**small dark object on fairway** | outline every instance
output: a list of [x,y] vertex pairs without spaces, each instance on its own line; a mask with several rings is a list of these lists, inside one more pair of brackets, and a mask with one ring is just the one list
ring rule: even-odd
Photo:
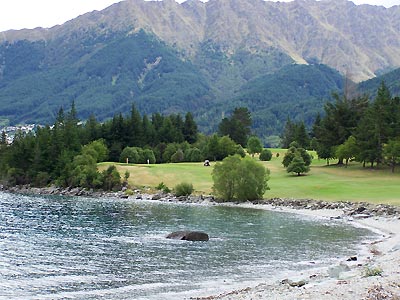
[[209,235],[203,232],[193,231],[178,231],[176,232],[171,233],[165,238],[172,239],[182,240],[193,241],[208,241],[209,239]]

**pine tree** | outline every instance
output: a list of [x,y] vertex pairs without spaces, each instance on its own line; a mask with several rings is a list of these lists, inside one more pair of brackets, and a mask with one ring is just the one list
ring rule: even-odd
[[233,140],[237,143],[244,147],[246,146],[247,140],[251,132],[251,123],[252,125],[251,115],[248,109],[243,107],[235,108],[230,118],[224,118],[219,125],[219,134],[222,136],[227,135]]
[[395,125],[396,119],[394,103],[391,98],[390,93],[383,81],[378,90],[377,95],[374,101],[366,111],[359,123],[355,132],[355,136],[357,141],[357,145],[359,149],[359,154],[356,160],[363,162],[365,167],[365,162],[370,162],[372,168],[375,162],[378,166],[383,160],[383,147],[393,135],[395,131]]
[[197,137],[198,131],[197,125],[194,120],[192,115],[189,111],[185,116],[183,131],[185,141],[189,142],[191,144],[195,143],[197,141]]
[[174,115],[175,114],[169,116],[169,117],[171,120],[173,126],[174,136],[173,142],[180,143],[182,143],[184,140],[184,122],[180,114]]
[[142,117],[141,117],[139,112],[136,108],[135,105],[132,105],[130,118],[127,123],[127,127],[125,131],[126,136],[125,138],[125,142],[127,146],[132,146],[141,147],[145,145],[144,140],[142,122]]
[[292,142],[295,141],[294,132],[295,134],[294,125],[289,116],[285,124],[285,125],[281,139],[281,147],[287,149]]
[[84,129],[84,141],[81,143],[86,144],[92,141],[99,139],[101,135],[101,127],[100,125],[93,114],[92,113],[89,117],[89,118],[85,124]]
[[296,127],[295,133],[295,137],[294,141],[296,141],[302,148],[309,149],[310,145],[310,138],[306,130],[306,128],[304,122],[299,122]]
[[0,148],[7,145],[7,135],[5,131],[3,129],[1,136],[0,144]]
[[373,136],[376,141],[376,153],[378,166],[382,162],[383,158],[383,144],[386,143],[391,135],[391,127],[392,119],[391,108],[392,110],[391,101],[391,96],[389,90],[383,82],[382,83],[378,90],[377,96],[371,108],[372,110],[372,116],[374,124]]
[[378,152],[376,151],[376,147],[377,143],[376,136],[373,134],[375,125],[374,124],[374,118],[371,107],[365,113],[358,125],[354,135],[355,135],[357,146],[359,150],[355,160],[362,162],[365,168],[366,163],[371,163],[371,167],[373,167],[374,163],[378,160]]
[[[313,130],[317,144],[317,152],[319,157],[328,160],[335,157],[335,151],[336,147],[344,143],[355,131],[359,122],[367,107],[368,103],[366,96],[352,99],[347,99],[346,97],[333,94],[335,101],[334,103],[327,102],[324,108],[325,112],[325,116],[322,120],[318,120],[319,124],[315,124]],[[338,164],[343,164],[343,160],[339,159]]]
[[299,176],[303,173],[307,173],[310,169],[310,167],[306,165],[306,164],[302,157],[299,153],[296,153],[289,165],[288,164],[287,171],[289,173],[295,173]]
[[80,136],[80,132],[78,127],[79,119],[77,118],[77,114],[75,104],[73,100],[71,107],[71,108],[65,120],[64,135],[65,147],[71,151],[77,153],[80,149],[81,145]]
[[312,161],[312,156],[303,148],[299,147],[299,146],[296,142],[292,142],[294,143],[291,143],[290,147],[286,153],[282,161],[283,167],[287,168],[295,157],[297,155],[299,155],[303,160],[306,166],[307,166],[311,165]]
[[153,125],[148,118],[147,115],[144,115],[142,119],[143,140],[144,144],[144,145],[148,145],[153,146],[157,145],[158,141],[156,139],[156,135],[155,130]]

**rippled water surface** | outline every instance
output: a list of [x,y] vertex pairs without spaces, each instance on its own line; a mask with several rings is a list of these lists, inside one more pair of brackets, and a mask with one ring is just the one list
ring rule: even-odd
[[[23,196],[0,193],[0,299],[184,299],[194,296],[214,294],[249,281],[271,278],[287,271],[307,268],[329,263],[333,259],[354,254],[360,241],[370,236],[370,232],[364,229],[350,227],[344,224],[311,219],[288,214],[234,207],[183,205],[145,201],[27,196]],[[211,238],[209,242],[188,242],[164,239],[169,232],[186,229],[209,232]]]

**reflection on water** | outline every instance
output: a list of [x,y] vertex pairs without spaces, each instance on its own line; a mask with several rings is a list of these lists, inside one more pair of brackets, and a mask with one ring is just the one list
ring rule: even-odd
[[[248,281],[269,278],[280,272],[308,267],[312,260],[314,268],[319,262],[328,263],[330,259],[339,258],[353,254],[359,242],[371,234],[367,230],[350,227],[340,223],[315,220],[289,214],[277,213],[262,210],[215,206],[206,207],[202,206],[127,200],[23,196],[0,193],[0,299],[184,299],[190,295],[196,295],[219,291],[222,286],[235,285]],[[206,231],[211,237],[210,242],[188,242],[165,239],[166,235],[173,231],[186,229]]]

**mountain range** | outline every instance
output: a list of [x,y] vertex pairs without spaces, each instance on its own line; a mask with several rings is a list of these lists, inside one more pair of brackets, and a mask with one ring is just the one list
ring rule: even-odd
[[101,120],[120,112],[127,113],[133,103],[143,113],[181,113],[192,110],[203,131],[213,131],[221,119],[236,106],[247,106],[252,113],[255,133],[264,137],[279,134],[286,119],[303,120],[309,125],[332,91],[341,91],[345,81],[363,82],[358,87],[373,94],[373,88],[383,75],[394,93],[398,93],[400,58],[400,5],[389,8],[366,5],[357,5],[345,0],[298,0],[291,2],[268,2],[260,0],[211,0],[205,3],[198,0],[189,0],[181,4],[171,0],[156,1],[126,0],[99,11],[88,13],[59,26],[29,30],[0,32],[0,117],[4,123],[32,122],[51,123],[60,106],[69,106],[73,99],[83,120],[93,113]]

